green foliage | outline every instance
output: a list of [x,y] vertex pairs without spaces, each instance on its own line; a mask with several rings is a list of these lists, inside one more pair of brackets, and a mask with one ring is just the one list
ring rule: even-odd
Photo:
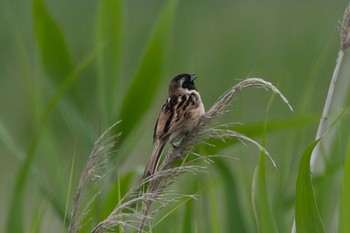
[[[37,38],[40,52],[44,66],[47,72],[56,82],[60,81],[61,77],[65,77],[70,72],[71,66],[68,54],[62,34],[60,30],[47,11],[43,1],[37,0],[33,0],[33,12]],[[22,222],[23,207],[25,190],[29,172],[36,152],[37,145],[42,128],[34,136],[31,145],[29,146],[25,160],[22,165],[19,173],[17,177],[14,193],[9,211],[7,227],[7,232],[23,232],[24,230]]]
[[107,195],[104,201],[104,203],[102,207],[102,212],[99,220],[101,220],[105,218],[109,215],[120,199],[120,196],[124,196],[127,192],[132,186],[132,182],[134,179],[135,173],[133,172],[128,172],[118,177],[116,181],[108,191]]
[[[139,180],[151,150],[153,124],[167,93],[166,86],[173,75],[185,72],[196,72],[199,77],[197,84],[207,109],[228,87],[249,75],[261,77],[279,86],[297,112],[290,114],[282,104],[271,104],[265,122],[262,116],[267,103],[266,94],[249,90],[238,97],[233,103],[231,115],[222,122],[243,122],[229,127],[255,139],[266,137],[265,146],[277,163],[277,169],[269,169],[262,155],[258,163],[257,150],[239,146],[238,141],[230,142],[213,141],[194,150],[203,155],[222,154],[239,159],[216,158],[208,168],[209,175],[198,174],[170,187],[180,193],[197,194],[197,199],[185,199],[162,210],[161,215],[155,216],[155,226],[152,232],[290,232],[295,204],[297,232],[335,232],[337,226],[340,233],[349,232],[349,191],[350,152],[348,139],[347,124],[333,131],[332,152],[322,151],[327,164],[324,174],[315,177],[312,183],[309,167],[309,158],[316,141],[302,153],[315,133],[338,47],[338,36],[334,26],[341,16],[347,1],[307,3],[287,2],[282,4],[275,0],[264,3],[257,1],[203,1],[200,5],[190,1],[169,0],[157,2],[101,0],[93,3],[79,1],[61,2],[40,0],[24,1],[5,1],[0,3],[1,52],[0,57],[0,151],[1,207],[0,231],[12,233],[33,232],[66,232],[75,191],[81,170],[96,138],[115,121],[123,120],[118,129],[123,135],[118,142],[118,166],[105,180],[104,187],[89,216],[93,220],[86,224],[81,232],[89,232],[91,227],[110,213],[120,198]],[[329,185],[342,192],[339,211],[333,204],[341,196],[336,192],[327,192]],[[340,73],[344,77],[349,77],[350,70],[345,66]],[[350,60],[345,53],[344,65]],[[348,100],[336,103],[349,104]],[[259,165],[254,177],[254,168]]]
[[[315,117],[309,117],[302,116],[304,117],[290,119],[276,120],[271,120],[267,122],[254,123],[241,125],[237,123],[229,128],[235,131],[240,132],[252,138],[262,135],[266,127],[266,133],[273,133],[277,131],[281,131],[286,130],[295,129],[299,127],[306,127],[304,126],[316,121]],[[227,148],[240,142],[236,141],[228,142],[220,141],[212,141],[209,143],[214,143],[215,147],[202,146],[207,153],[214,153]]]
[[69,54],[66,43],[60,28],[51,16],[46,7],[44,0],[33,0],[32,2],[34,19],[35,33],[39,52],[41,60],[43,64],[44,69],[56,84],[60,84],[65,77],[71,72],[73,66],[71,63],[70,55]]
[[226,205],[224,217],[226,218],[226,225],[225,229],[232,229],[227,232],[243,232],[241,233],[247,232],[246,227],[245,229],[242,213],[240,210],[241,207],[239,203],[239,198],[237,194],[238,192],[237,185],[235,179],[230,170],[230,168],[223,159],[216,159],[215,162],[216,171],[219,173],[224,185],[224,198]]
[[127,91],[123,100],[118,118],[122,120],[121,126],[119,130],[123,133],[123,138],[127,138],[129,134],[139,126],[141,121],[157,95],[156,94],[160,86],[164,69],[166,58],[166,53],[168,45],[170,33],[172,28],[172,24],[176,0],[169,0],[164,8],[150,39],[143,54],[138,68],[130,86]]
[[344,168],[344,173],[342,197],[340,206],[339,227],[339,233],[345,233],[350,231],[350,223],[348,219],[350,215],[350,186],[348,185],[350,182],[350,139],[348,142],[348,146],[346,158]]
[[259,166],[256,170],[254,176],[252,196],[255,209],[256,220],[258,224],[259,232],[264,233],[276,233],[278,232],[271,208],[269,204],[268,193],[266,185],[265,155],[261,153],[260,158]]
[[115,113],[118,100],[121,98],[120,77],[121,45],[122,41],[123,6],[123,0],[106,0],[104,1],[99,1],[97,20],[97,41],[102,47],[97,56],[98,70],[98,94],[100,102],[100,111],[103,112],[102,127],[108,127],[108,125],[112,124],[113,118],[117,114]]
[[182,232],[193,232],[194,225],[193,218],[192,216],[194,215],[195,201],[193,200],[191,200],[187,202],[184,209],[184,213],[182,221]]
[[297,232],[304,233],[312,232],[319,233],[324,233],[325,231],[322,221],[320,217],[315,198],[312,182],[310,168],[310,160],[312,151],[319,142],[319,140],[316,140],[307,147],[303,154],[300,164],[298,176],[297,178],[296,189],[295,219]]

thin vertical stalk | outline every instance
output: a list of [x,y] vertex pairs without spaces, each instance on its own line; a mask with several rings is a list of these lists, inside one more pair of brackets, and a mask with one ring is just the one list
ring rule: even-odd
[[[332,77],[326,99],[322,114],[316,135],[315,140],[318,140],[325,132],[326,125],[333,98],[334,94],[335,85],[336,85],[342,63],[343,63],[344,53],[350,46],[350,3],[346,8],[341,22],[339,27],[340,37],[340,48],[339,50],[335,68],[333,72]],[[313,173],[316,167],[316,161],[320,153],[319,144],[314,149],[311,156],[310,163],[310,172]],[[296,233],[295,218],[292,227],[291,233]]]
[[[320,120],[317,132],[315,139],[316,140],[318,139],[324,134],[329,112],[331,105],[333,99],[335,86],[338,78],[339,76],[339,71],[342,64],[344,55],[344,52],[341,48],[338,53],[338,56],[336,64],[329,87],[328,92],[323,110],[322,116]],[[315,148],[312,153],[311,157],[310,166],[311,171],[313,174],[316,165],[316,161],[319,154],[320,146],[320,144],[315,147]]]

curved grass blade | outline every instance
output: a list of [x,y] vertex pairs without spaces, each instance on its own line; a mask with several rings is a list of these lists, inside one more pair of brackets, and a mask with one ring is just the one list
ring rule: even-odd
[[153,224],[152,228],[154,228],[159,225],[167,218],[175,212],[184,205],[192,200],[196,199],[197,198],[193,195],[187,195],[189,196],[183,195],[184,200],[176,204],[173,208],[168,211],[163,215],[162,216],[158,221]]
[[[6,232],[10,233],[14,233],[23,232],[23,228],[22,217],[25,188],[28,177],[29,172],[31,168],[33,161],[36,155],[37,146],[44,131],[47,123],[52,111],[56,106],[58,102],[67,89],[75,82],[81,71],[85,69],[92,59],[93,58],[93,54],[88,56],[73,70],[71,74],[67,76],[55,93],[49,102],[42,115],[39,126],[37,130],[34,134],[29,146],[26,152],[26,156],[24,162],[22,163],[16,178],[14,190],[11,199],[7,221]],[[62,212],[58,206],[57,208],[57,203],[53,203],[59,213],[64,213],[64,209]],[[65,214],[61,214],[62,216]]]
[[303,153],[299,168],[299,172],[297,177],[296,190],[295,220],[296,225],[296,229],[298,233],[307,233],[311,232],[316,233],[326,233],[318,210],[313,188],[310,170],[310,162],[311,154],[313,150],[320,140],[320,138],[309,145]]
[[194,214],[195,202],[194,200],[190,200],[185,204],[184,213],[182,224],[182,232],[193,232],[193,228],[194,223],[193,218]]
[[95,199],[101,192],[100,190],[101,180],[110,170],[109,166],[111,166],[114,156],[117,151],[117,147],[116,140],[121,134],[109,135],[112,130],[119,122],[116,122],[101,135],[94,144],[93,148],[81,174],[78,186],[75,193],[73,205],[71,213],[71,219],[68,230],[69,233],[78,233],[85,224],[89,221],[88,217],[89,217],[95,203]]
[[118,179],[108,192],[107,197],[106,195],[105,201],[102,208],[100,219],[103,219],[107,217],[112,212],[114,207],[118,202],[120,199],[119,194],[120,192],[120,196],[124,196],[131,187],[135,174],[136,173],[132,171],[127,173],[122,176],[118,177]]
[[266,182],[265,159],[265,155],[261,152],[260,159],[258,169],[254,172],[253,189],[252,196],[255,215],[259,230],[260,233],[276,233],[278,232],[277,228],[272,212],[271,208],[269,204],[268,193],[266,187]]
[[14,140],[5,126],[2,122],[1,117],[0,120],[0,141],[2,141],[6,148],[14,154],[19,160],[23,160],[24,158],[24,151],[17,145],[16,144]]
[[33,9],[34,23],[35,30],[35,34],[40,55],[43,66],[48,75],[52,78],[55,84],[61,83],[62,79],[67,76],[71,71],[73,66],[72,65],[66,43],[64,39],[63,35],[59,27],[49,13],[45,5],[45,0],[32,0]]
[[30,63],[29,53],[25,48],[24,42],[25,38],[22,34],[19,28],[19,25],[16,18],[13,10],[10,6],[8,1],[1,1],[0,6],[1,14],[5,16],[12,30],[13,38],[15,45],[17,56],[20,62],[20,67],[17,69],[21,70],[23,75],[21,75],[24,85],[25,91],[27,95],[28,101],[30,105],[29,109],[32,111],[33,117],[36,120],[38,120],[38,105],[37,100],[38,96],[37,83],[33,82],[33,70]]
[[350,213],[350,185],[349,187],[350,179],[350,139],[348,142],[348,146],[345,165],[344,166],[344,175],[342,197],[340,206],[339,221],[339,233],[345,233],[350,232],[350,223],[349,219]]
[[[317,222],[321,222],[321,226],[317,226],[319,230],[320,228],[320,232],[324,232],[324,228],[316,205],[316,201],[314,196],[313,187],[311,181],[311,176],[310,161],[312,152],[315,147],[320,140],[331,131],[340,119],[348,112],[349,108],[345,108],[335,119],[330,125],[324,134],[318,139],[309,145],[309,147],[305,150],[303,154],[301,163],[299,167],[299,171],[304,177],[299,178],[299,173],[297,178],[296,201],[296,208],[295,219],[292,228],[292,232],[299,232],[297,224],[297,208],[299,209],[298,212],[301,223],[300,227],[312,227],[312,223],[311,225],[301,217],[307,217],[303,213],[303,195],[305,195],[306,202],[310,201],[306,204],[310,205],[307,210],[315,214],[311,217]],[[306,166],[306,162],[308,162],[310,166]],[[300,203],[297,206],[297,201]],[[306,179],[304,182],[302,178]],[[314,209],[310,209],[311,206]],[[307,230],[302,232],[308,232]],[[300,185],[299,190],[297,189]],[[308,168],[308,174],[306,170],[307,170]],[[303,168],[301,167],[303,164]]]
[[227,232],[242,232],[240,233],[248,232],[244,224],[242,213],[240,209],[240,206],[238,202],[239,199],[237,194],[238,192],[236,187],[237,187],[236,181],[231,172],[231,169],[223,159],[217,158],[213,164],[216,168],[216,170],[221,176],[224,186],[225,191],[224,193],[225,197],[226,209],[225,207],[226,213],[223,215],[227,218],[225,222],[227,225],[224,229],[232,229]]
[[[260,153],[260,158],[258,167],[255,169],[252,188],[252,199],[253,207],[258,229],[258,232],[263,233],[277,233],[278,231],[275,219],[274,218],[269,201],[267,188],[266,185],[266,174],[265,157],[264,153]],[[262,130],[262,144],[265,148],[266,144],[266,140],[267,124],[267,120],[266,120]],[[269,99],[268,104],[265,110],[265,119],[266,119],[269,111],[273,102],[275,95],[271,95]]]
[[[317,122],[318,118],[311,116],[306,116],[308,117],[302,116],[304,117],[289,119],[275,120],[271,120],[267,122],[256,123],[248,124],[242,124],[244,125],[236,124],[228,128],[229,129],[242,133],[247,136],[251,138],[261,136],[264,132],[267,134],[279,131],[280,130],[293,129],[307,125],[311,123]],[[214,154],[219,151],[227,148],[238,142],[236,141],[221,141],[216,140],[212,141],[209,141],[209,143],[215,145],[215,147],[203,146],[207,154]],[[266,131],[265,129],[266,126]]]
[[139,67],[133,80],[127,91],[121,107],[118,119],[123,120],[119,127],[119,131],[123,133],[122,141],[126,139],[131,132],[138,126],[141,120],[151,105],[162,82],[162,76],[164,69],[168,44],[169,36],[172,29],[172,23],[177,1],[173,0],[169,0],[166,4],[161,15],[158,20],[154,31],[143,55]]
[[76,144],[75,146],[73,156],[71,164],[69,179],[67,192],[67,196],[66,200],[64,216],[64,226],[66,226],[66,221],[68,209],[70,197],[72,185],[74,169],[75,165],[76,153]]
[[116,106],[117,94],[120,98],[119,86],[121,45],[122,33],[122,16],[123,0],[105,0],[99,1],[97,21],[97,41],[102,47],[97,56],[98,68],[98,77],[97,81],[98,89],[98,97],[100,101],[100,110],[102,121],[100,127],[104,128],[111,123],[112,118],[115,117]]
[[214,188],[209,188],[209,194],[208,198],[209,204],[210,214],[209,214],[211,222],[211,232],[214,233],[218,233],[223,231],[221,230],[220,229],[219,223],[219,219],[221,216],[217,213],[219,213],[217,205],[217,197],[215,194]]

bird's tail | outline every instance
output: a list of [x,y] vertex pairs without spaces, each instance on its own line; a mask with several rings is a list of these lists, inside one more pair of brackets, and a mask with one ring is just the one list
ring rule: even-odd
[[156,169],[158,162],[160,158],[165,145],[165,144],[161,142],[158,140],[156,140],[150,159],[148,162],[143,175],[143,179],[147,178],[152,175],[153,175]]

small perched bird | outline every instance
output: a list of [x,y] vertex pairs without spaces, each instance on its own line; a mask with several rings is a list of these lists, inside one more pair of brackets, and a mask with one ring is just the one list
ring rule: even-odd
[[168,97],[161,110],[155,125],[153,137],[154,148],[149,161],[144,172],[143,178],[147,178],[155,172],[158,163],[165,145],[168,143],[172,144],[174,147],[179,145],[183,137],[195,127],[198,125],[200,118],[204,115],[205,111],[200,95],[195,86],[194,81],[196,77],[190,74],[180,74],[171,80],[168,90]]

